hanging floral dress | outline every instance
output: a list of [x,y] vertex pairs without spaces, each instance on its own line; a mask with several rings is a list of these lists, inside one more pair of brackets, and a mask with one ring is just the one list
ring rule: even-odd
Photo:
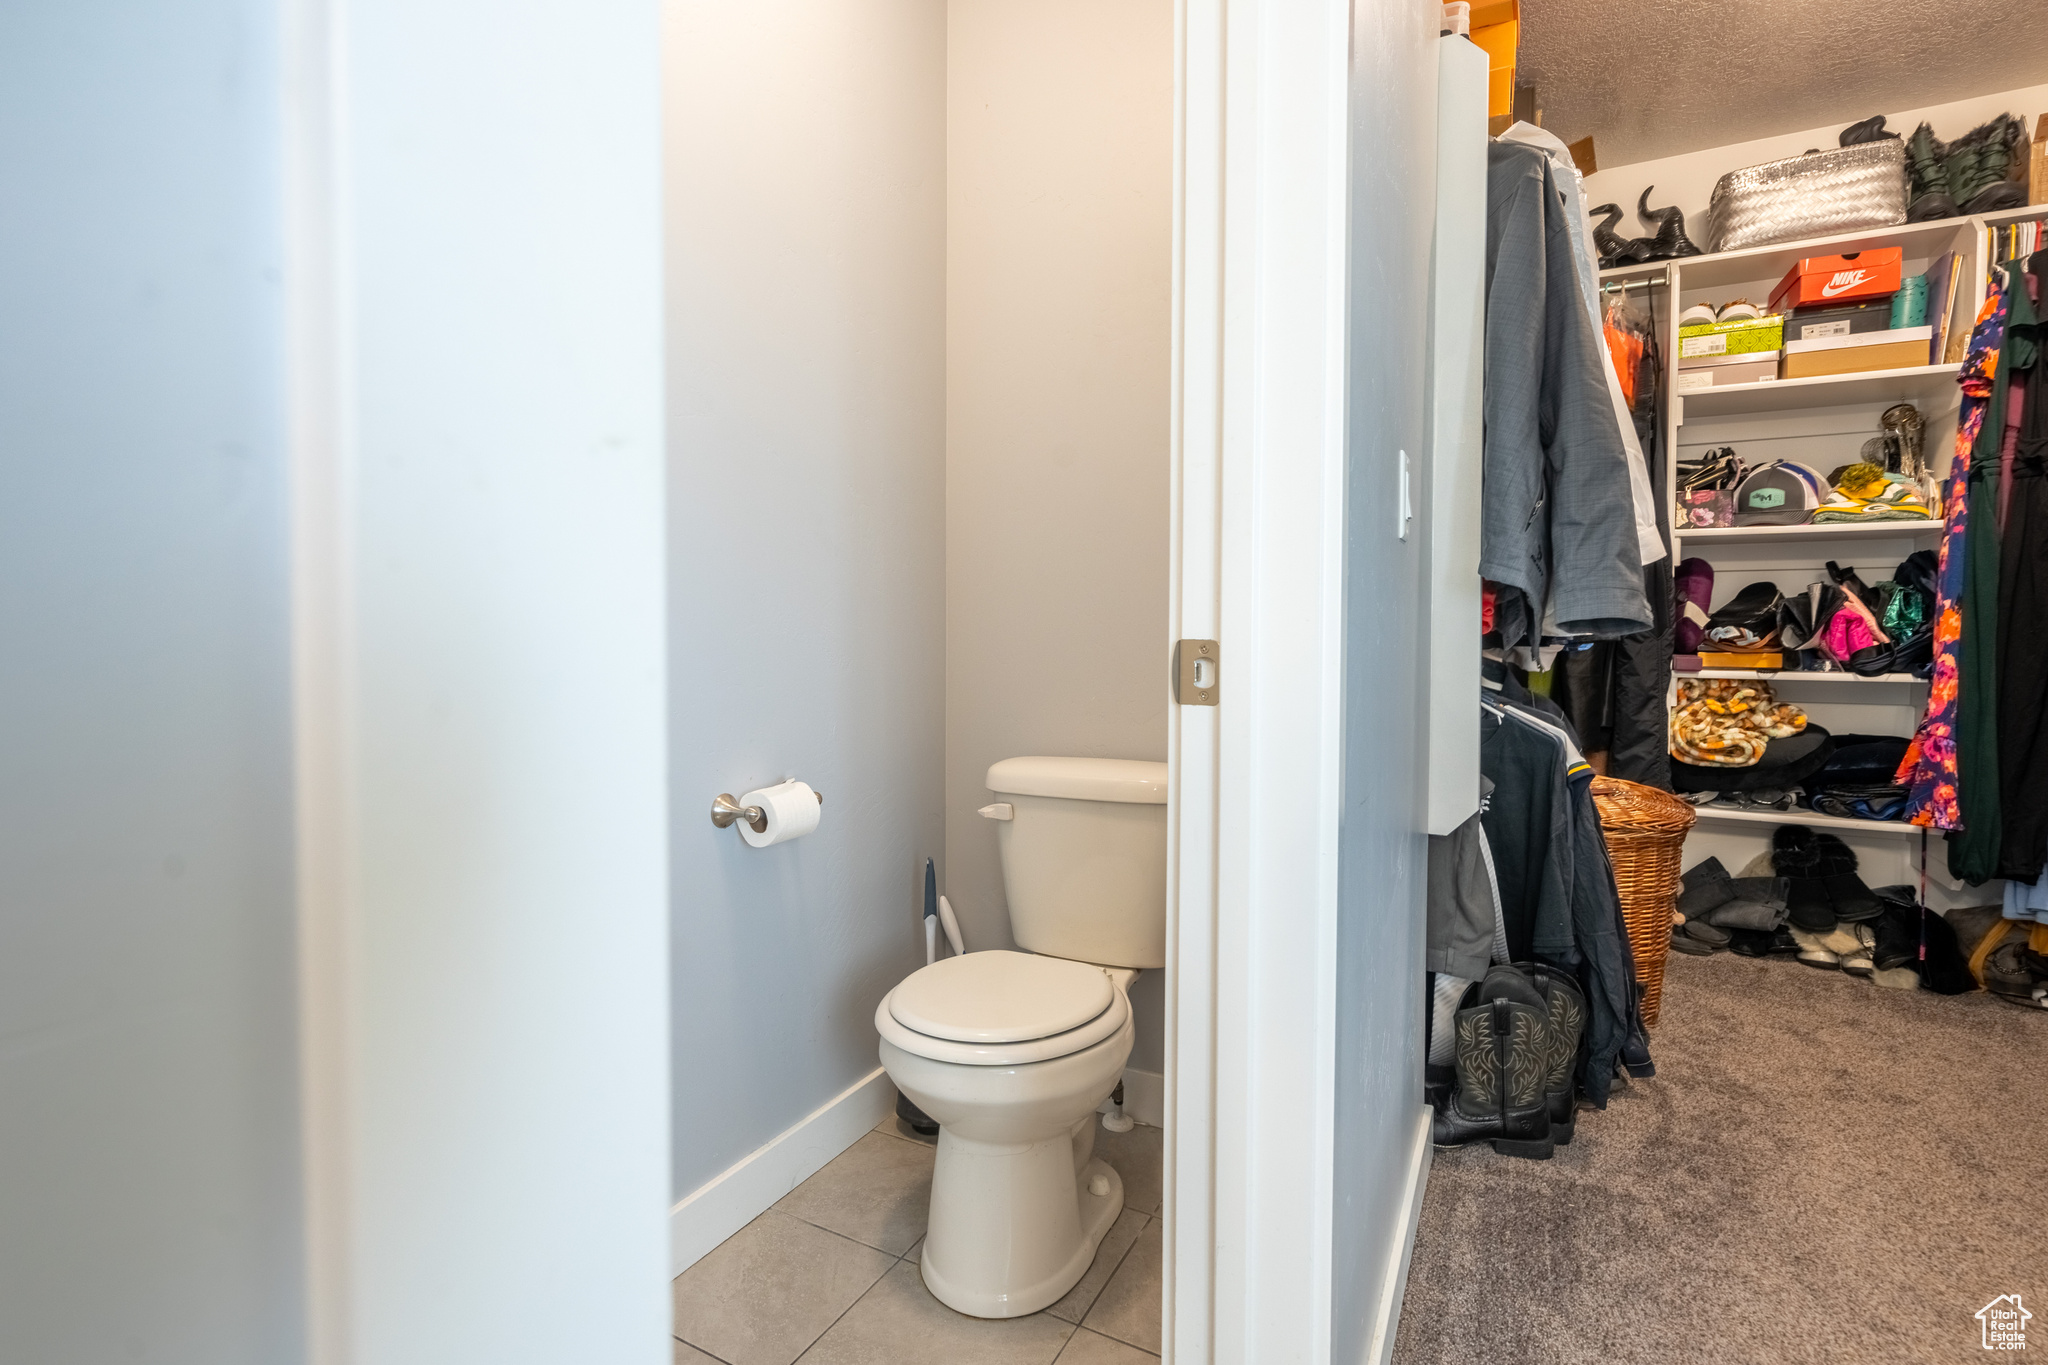
[[1962,602],[1965,580],[1970,452],[1983,426],[1993,391],[2009,308],[2006,277],[2000,272],[1997,289],[1988,295],[1977,320],[1959,378],[1964,395],[1944,501],[1947,519],[1939,556],[1933,675],[1927,707],[1894,780],[1910,790],[1904,816],[1910,823],[1947,830],[1961,829],[1956,738],[1960,677]]

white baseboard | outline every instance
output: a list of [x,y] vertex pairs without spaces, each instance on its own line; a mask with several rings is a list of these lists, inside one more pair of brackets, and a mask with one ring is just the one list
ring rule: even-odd
[[1406,1282],[1410,1268],[1433,1148],[1431,1141],[1431,1109],[1425,1104],[1418,1109],[1403,1201],[1402,1218],[1403,1228],[1401,1249],[1383,1284],[1371,1340],[1365,1357],[1376,1365],[1386,1365],[1391,1360]]
[[[1164,1077],[1162,1073],[1126,1068],[1122,1074],[1125,1114],[1140,1123],[1163,1128],[1165,1107],[1164,1090]],[[1106,1100],[1097,1112],[1105,1112],[1109,1106]]]
[[670,1210],[671,1274],[677,1276],[853,1144],[891,1112],[897,1094],[885,1071],[879,1067],[776,1137],[681,1200]]

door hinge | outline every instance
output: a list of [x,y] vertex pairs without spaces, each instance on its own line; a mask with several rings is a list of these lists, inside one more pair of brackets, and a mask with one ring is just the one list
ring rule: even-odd
[[1175,699],[1179,705],[1217,706],[1219,691],[1219,643],[1214,640],[1183,640],[1176,642],[1175,685]]

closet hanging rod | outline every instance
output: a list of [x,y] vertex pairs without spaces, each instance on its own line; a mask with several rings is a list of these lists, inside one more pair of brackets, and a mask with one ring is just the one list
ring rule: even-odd
[[1668,282],[1665,277],[1653,277],[1639,280],[1611,280],[1602,282],[1602,292],[1615,291],[1625,291],[1633,288],[1664,287]]

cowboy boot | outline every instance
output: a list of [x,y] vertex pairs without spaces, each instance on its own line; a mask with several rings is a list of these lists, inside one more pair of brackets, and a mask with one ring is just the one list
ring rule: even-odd
[[1456,1147],[1489,1140],[1499,1154],[1537,1159],[1549,1158],[1554,1151],[1545,1086],[1548,1070],[1547,1008],[1539,991],[1513,968],[1495,967],[1481,984],[1480,1003],[1456,1014],[1456,1086],[1448,1102],[1432,1118],[1432,1142],[1438,1147]]
[[1527,975],[1545,999],[1548,1046],[1545,1091],[1552,1136],[1557,1145],[1569,1145],[1574,1135],[1577,1091],[1576,1076],[1587,1011],[1585,998],[1576,981],[1567,973],[1545,962],[1515,964]]

